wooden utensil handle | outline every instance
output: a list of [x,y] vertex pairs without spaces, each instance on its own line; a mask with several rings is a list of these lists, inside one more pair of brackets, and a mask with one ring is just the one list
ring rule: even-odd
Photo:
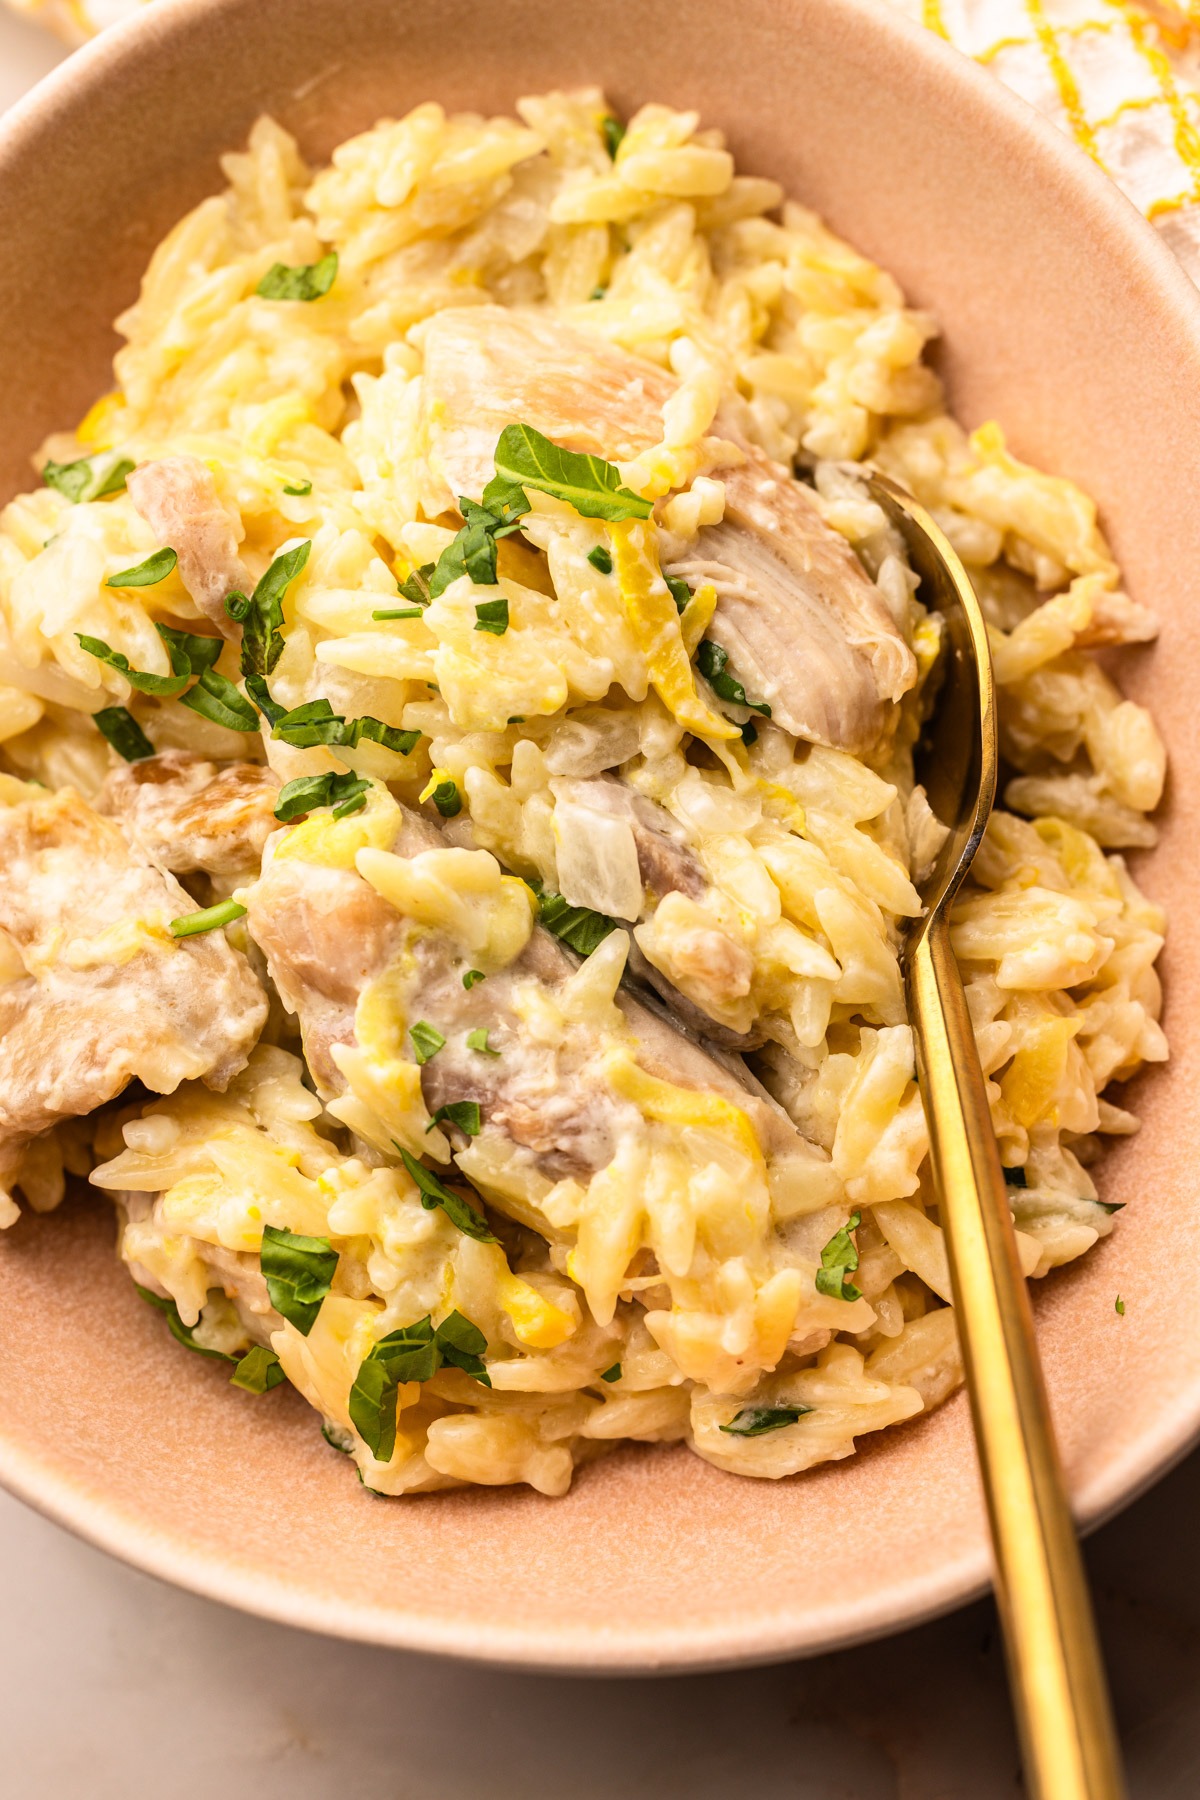
[[962,982],[950,945],[947,914],[939,909],[908,955],[907,984],[917,1048],[918,1075],[929,1124],[933,1164],[993,1544],[996,1591],[1029,1787],[1038,1800],[1121,1800],[1125,1792],[1104,1673],[1078,1542],[1070,1513],[1034,1339],[1032,1314],[1018,1257],[1010,1209]]

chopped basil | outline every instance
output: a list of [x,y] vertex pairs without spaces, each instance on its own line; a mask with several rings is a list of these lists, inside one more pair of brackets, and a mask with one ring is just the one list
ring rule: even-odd
[[253,703],[270,724],[274,725],[281,718],[285,716],[287,709],[272,700],[265,678],[259,675],[244,675],[244,686]]
[[621,1379],[622,1373],[622,1366],[620,1362],[616,1362],[601,1374],[600,1379],[607,1383],[612,1383]]
[[462,977],[462,986],[469,991],[475,985],[486,978],[483,972],[476,969],[470,969]]
[[233,682],[213,668],[205,668],[194,688],[181,697],[180,703],[211,722],[230,730],[246,733],[258,730],[258,716],[253,706],[241,693]]
[[816,1272],[815,1285],[818,1292],[841,1300],[854,1301],[860,1297],[860,1290],[845,1279],[846,1275],[856,1270],[859,1264],[858,1250],[850,1234],[861,1224],[861,1213],[854,1211],[844,1226],[826,1244],[821,1253],[821,1268]]
[[1021,1166],[1004,1167],[1003,1172],[1007,1186],[1023,1189],[1027,1187],[1027,1176],[1025,1168]]
[[419,731],[405,731],[368,716],[347,720],[334,712],[329,700],[323,696],[285,712],[278,712],[272,723],[272,736],[296,748],[323,746],[352,748],[365,738],[403,755],[409,755],[420,739]]
[[283,599],[288,588],[304,568],[311,554],[311,540],[305,540],[275,558],[257,584],[251,597],[236,592],[227,596],[224,604],[227,615],[242,626],[241,670],[244,676],[266,677],[273,671],[283,650]]
[[131,668],[128,659],[123,652],[113,650],[105,641],[76,632],[77,641],[88,654],[116,670],[138,691],[162,697],[170,697],[180,695],[191,677],[190,663],[186,654],[168,644],[168,651],[173,671],[172,676],[162,676]]
[[286,1378],[278,1355],[271,1349],[255,1345],[238,1362],[230,1378],[231,1384],[251,1393],[261,1395],[283,1383]]
[[488,1348],[484,1334],[459,1312],[454,1311],[434,1330],[430,1316],[393,1331],[374,1345],[359,1368],[349,1396],[349,1415],[359,1434],[377,1461],[388,1462],[395,1451],[397,1390],[404,1381],[428,1381],[445,1362],[473,1376],[485,1386],[492,1386],[482,1358]]
[[283,494],[292,497],[308,497],[312,492],[312,482],[309,478],[297,484],[288,484],[283,487]]
[[741,737],[745,746],[750,747],[758,741],[758,729],[752,720],[747,719],[741,727]]
[[479,1102],[470,1101],[456,1101],[440,1106],[432,1115],[430,1125],[425,1128],[427,1133],[443,1122],[454,1125],[469,1137],[477,1137],[481,1129],[481,1114]]
[[801,1417],[813,1411],[813,1407],[800,1403],[770,1407],[744,1406],[729,1423],[718,1427],[723,1433],[747,1437],[756,1437],[792,1425]]
[[191,634],[156,622],[155,629],[171,651],[186,656],[192,673],[197,675],[216,665],[224,645],[224,639],[216,636]]
[[170,922],[169,929],[174,937],[183,938],[201,934],[227,925],[245,916],[247,908],[231,899],[208,908],[176,918]]
[[261,1267],[272,1306],[304,1336],[309,1334],[331,1285],[340,1258],[326,1238],[301,1235],[268,1225],[264,1227],[261,1254]]
[[405,1167],[420,1192],[422,1206],[427,1212],[440,1208],[460,1232],[478,1242],[493,1243],[498,1241],[491,1232],[485,1219],[467,1201],[444,1186],[438,1178],[400,1145],[396,1145]]
[[361,792],[350,797],[332,808],[334,820],[339,820],[352,815],[365,808],[366,802],[365,792]]
[[651,516],[653,502],[623,487],[618,467],[599,458],[562,449],[529,425],[518,424],[505,427],[496,446],[495,459],[496,475],[483,491],[483,506],[492,510],[514,508],[524,497],[524,491],[535,488],[567,503],[583,516],[613,521]]
[[132,715],[123,707],[115,706],[99,710],[93,716],[93,722],[113,748],[129,763],[153,756],[156,752],[153,745]]
[[499,636],[505,634],[509,627],[509,603],[506,597],[497,600],[477,604],[475,631],[484,632]]
[[477,585],[494,586],[497,580],[497,540],[519,529],[519,520],[529,509],[528,502],[520,491],[493,508],[487,504],[487,491],[496,484],[491,483],[485,493],[485,503],[481,505],[461,496],[458,502],[466,522],[445,549],[428,575],[427,585],[430,598],[437,598],[459,577],[466,575]]
[[332,1448],[340,1454],[348,1456],[352,1454],[352,1440],[349,1433],[341,1427],[326,1420],[322,1420],[321,1427],[321,1434],[325,1442]]
[[701,674],[720,698],[738,705],[744,705],[766,717],[772,717],[770,704],[752,702],[747,697],[743,685],[727,672],[728,654],[724,648],[710,640],[705,639],[700,644],[696,657],[696,664]]
[[618,119],[611,115],[606,115],[601,121],[600,130],[607,151],[611,159],[615,159],[619,147],[625,136],[626,128]]
[[178,557],[174,549],[165,547],[153,553],[139,564],[114,574],[106,580],[106,587],[117,589],[137,588],[157,585],[175,569]]
[[1126,1309],[1124,1300],[1119,1294],[1115,1301],[1115,1310],[1118,1315],[1124,1316]]
[[341,773],[332,771],[313,776],[298,778],[286,784],[281,791],[274,813],[275,818],[285,823],[324,806],[334,807],[335,811],[357,797],[365,804],[365,795],[370,783],[351,772]]
[[561,895],[543,893],[538,895],[538,910],[541,923],[554,934],[583,956],[589,956],[617,925],[617,921],[591,909],[571,906]]
[[411,607],[373,610],[371,617],[374,622],[383,622],[401,620],[408,620],[423,617],[423,609],[418,605]]
[[426,1021],[417,1021],[408,1031],[413,1044],[415,1059],[420,1066],[427,1062],[443,1048],[446,1042],[445,1037]]
[[678,577],[664,576],[664,580],[675,604],[677,612],[681,616],[692,599],[692,592],[686,581]]
[[462,800],[457,785],[451,778],[438,783],[432,794],[433,804],[444,818],[455,817],[462,809]]
[[591,303],[605,299],[607,291],[607,287],[598,285],[589,294],[588,299]]
[[613,564],[611,553],[602,545],[596,545],[588,552],[586,560],[600,573],[607,575],[612,572]]
[[281,262],[275,263],[260,281],[255,291],[258,296],[265,299],[310,302],[327,295],[334,283],[338,269],[338,254],[332,250],[314,264],[289,266]]
[[477,1053],[497,1058],[502,1053],[491,1048],[488,1043],[489,1031],[485,1028],[477,1028],[467,1033],[465,1041],[468,1048]]
[[67,463],[46,462],[42,470],[43,482],[62,494],[75,505],[94,501],[122,490],[136,465],[130,458],[118,456],[111,451]]
[[205,1346],[195,1341],[194,1328],[184,1325],[174,1300],[157,1294],[135,1282],[138,1294],[148,1303],[164,1313],[172,1336],[185,1347],[198,1354],[216,1360],[236,1362],[237,1358],[225,1352]]
[[1107,1214],[1111,1215],[1116,1212],[1124,1209],[1127,1203],[1109,1203],[1097,1201],[1092,1203],[1096,1205]]
[[430,578],[434,572],[435,566],[432,562],[413,569],[403,582],[398,582],[398,590],[402,596],[422,608],[427,605],[432,597],[430,589]]

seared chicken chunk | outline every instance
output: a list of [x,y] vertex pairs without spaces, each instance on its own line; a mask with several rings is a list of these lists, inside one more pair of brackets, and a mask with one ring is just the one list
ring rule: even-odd
[[163,543],[176,551],[180,579],[200,611],[219,626],[226,637],[233,635],[233,626],[224,608],[225,598],[233,591],[249,592],[253,584],[239,556],[240,520],[220,499],[211,471],[195,457],[178,455],[147,462],[130,473],[127,484],[134,506]]
[[249,876],[258,870],[268,835],[278,827],[274,814],[280,780],[264,765],[240,762],[221,767],[188,751],[168,750],[121,767],[108,778],[97,799],[97,810],[119,820],[158,866],[177,874],[200,872],[222,876]]
[[[713,581],[720,599],[708,635],[727,650],[748,692],[768,701],[779,724],[798,738],[857,752],[878,741],[888,709],[916,680],[916,662],[879,592],[843,539],[825,523],[811,494],[718,415],[716,427],[741,455],[740,463],[719,470],[727,498],[724,523],[700,531],[693,558],[679,569]],[[630,459],[661,440],[663,407],[676,385],[664,371],[582,332],[544,317],[488,306],[441,311],[424,326],[423,415],[431,474],[447,486],[447,499],[478,498],[491,475],[496,441],[506,425],[525,422],[565,448],[617,461]]]
[[266,999],[245,958],[218,932],[177,940],[169,933],[169,921],[196,908],[177,881],[155,868],[112,822],[95,813],[72,788],[24,798],[10,781],[11,804],[0,806],[0,937],[8,951],[8,979],[0,989],[0,1185],[12,1179],[23,1146],[64,1118],[83,1115],[112,1099],[134,1077],[159,1094],[171,1092],[183,1081],[198,1078],[220,1091],[245,1063],[266,1018]]
[[[356,1013],[363,991],[390,971],[402,971],[410,1019],[433,1020],[446,1043],[420,1067],[421,1092],[429,1113],[462,1100],[479,1104],[490,1128],[530,1155],[539,1173],[553,1181],[567,1174],[590,1174],[610,1163],[620,1131],[633,1120],[629,1103],[608,1089],[593,1031],[583,1028],[555,1043],[530,1023],[530,990],[556,1001],[580,964],[553,935],[536,925],[515,961],[468,988],[462,980],[466,965],[448,934],[418,928],[359,874],[268,854],[262,877],[248,895],[249,924],[283,1000],[300,1015],[306,1058],[325,1094],[338,1094],[345,1086],[337,1049],[359,1047]],[[643,1069],[672,1083],[721,1095],[746,1112],[766,1144],[791,1142],[796,1134],[789,1121],[744,1078],[624,991],[616,998]],[[447,846],[441,831],[420,816],[405,811],[395,850],[403,858]],[[485,1032],[487,1048],[480,1050],[467,1037]]]

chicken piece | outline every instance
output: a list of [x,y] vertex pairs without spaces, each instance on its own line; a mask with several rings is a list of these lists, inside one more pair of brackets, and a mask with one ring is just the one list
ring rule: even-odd
[[23,1146],[64,1118],[83,1115],[112,1099],[135,1077],[157,1093],[170,1093],[184,1080],[199,1078],[219,1092],[244,1065],[266,1018],[267,1000],[245,957],[218,932],[176,940],[167,929],[170,920],[196,908],[174,878],[154,868],[113,822],[98,815],[70,788],[0,805],[0,935],[15,956],[0,991],[0,1186],[12,1178]]
[[[422,1096],[430,1112],[455,1101],[479,1102],[490,1128],[529,1152],[539,1173],[554,1181],[568,1174],[591,1174],[611,1161],[620,1131],[638,1120],[629,1103],[612,1094],[602,1077],[597,1044],[583,1027],[574,1027],[560,1045],[544,1042],[523,1022],[517,991],[534,981],[552,995],[578,968],[578,960],[550,933],[537,926],[516,962],[466,990],[462,982],[465,963],[448,938],[427,929],[418,932],[357,873],[268,856],[262,877],[248,895],[249,924],[284,1002],[299,1014],[307,1062],[325,1095],[340,1093],[345,1085],[332,1048],[356,1043],[354,1011],[363,988],[403,957],[413,969],[410,1015],[436,1022],[447,1042],[421,1069]],[[767,1144],[793,1141],[794,1127],[744,1072],[724,1065],[657,1013],[623,991],[617,1001],[637,1041],[637,1061],[646,1071],[683,1086],[720,1093],[747,1112]],[[407,857],[447,841],[433,823],[406,811],[395,851]],[[492,1057],[466,1045],[466,1033],[487,1030]]]
[[218,625],[225,636],[232,636],[235,629],[224,608],[225,598],[233,591],[249,592],[253,584],[237,552],[242,532],[239,518],[220,500],[211,471],[195,457],[178,455],[147,462],[131,472],[126,485],[134,505],[164,545],[176,551],[179,576],[201,613]]
[[170,749],[119,768],[107,779],[95,803],[98,811],[119,820],[158,866],[177,874],[203,872],[211,875],[250,877],[259,869],[266,840],[279,823],[273,815],[279,792],[279,778],[266,766],[240,762],[221,767],[190,752]]
[[[859,753],[878,741],[886,727],[886,709],[916,682],[916,661],[880,594],[843,538],[824,522],[811,493],[719,416],[715,428],[742,453],[742,463],[719,471],[726,491],[725,521],[700,532],[694,558],[674,570],[714,580],[720,598],[708,635],[725,649],[749,694],[770,704],[777,723],[799,738]],[[676,385],[664,371],[585,333],[544,317],[486,306],[442,311],[424,325],[423,419],[431,474],[448,486],[448,498],[478,497],[492,473],[496,439],[508,424],[525,422],[564,447],[618,461],[629,459],[661,440],[663,406]]]

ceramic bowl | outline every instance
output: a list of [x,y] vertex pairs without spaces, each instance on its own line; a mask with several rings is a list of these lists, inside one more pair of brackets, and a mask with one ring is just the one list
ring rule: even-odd
[[[183,210],[220,185],[217,158],[268,108],[319,158],[347,134],[434,96],[452,107],[506,111],[519,93],[598,80],[622,110],[650,97],[692,107],[727,131],[742,168],[774,176],[888,270],[943,323],[940,363],[956,413],[970,426],[998,416],[1016,451],[1094,493],[1133,594],[1161,613],[1161,644],[1124,658],[1127,691],[1152,703],[1174,757],[1162,842],[1138,873],[1175,920],[1164,964],[1174,1062],[1137,1085],[1143,1132],[1109,1151],[1102,1176],[1106,1199],[1130,1202],[1113,1237],[1036,1291],[1039,1334],[1073,1498],[1085,1523],[1110,1514],[1185,1451],[1200,1427],[1200,1219],[1193,1197],[1199,1163],[1200,841],[1186,796],[1200,771],[1197,574],[1200,569],[1200,300],[1150,229],[1089,161],[990,77],[871,0],[633,0],[516,0],[506,7],[456,0],[163,0],[52,75],[0,128],[0,394],[0,499],[30,481],[29,454],[108,386],[112,317],[133,299],[148,251]],[[682,1449],[626,1449],[582,1472],[566,1499],[503,1488],[388,1502],[365,1493],[288,1390],[254,1403],[231,1391],[220,1367],[181,1354],[116,1262],[107,1205],[81,1200],[18,1224],[0,1248],[0,1477],[11,1490],[91,1541],[166,1579],[279,1620],[366,1640],[513,1664],[579,1670],[707,1667],[816,1651],[908,1625],[976,1594],[988,1579],[987,1541],[965,1401],[866,1442],[857,1457],[778,1485],[721,1475]]]

